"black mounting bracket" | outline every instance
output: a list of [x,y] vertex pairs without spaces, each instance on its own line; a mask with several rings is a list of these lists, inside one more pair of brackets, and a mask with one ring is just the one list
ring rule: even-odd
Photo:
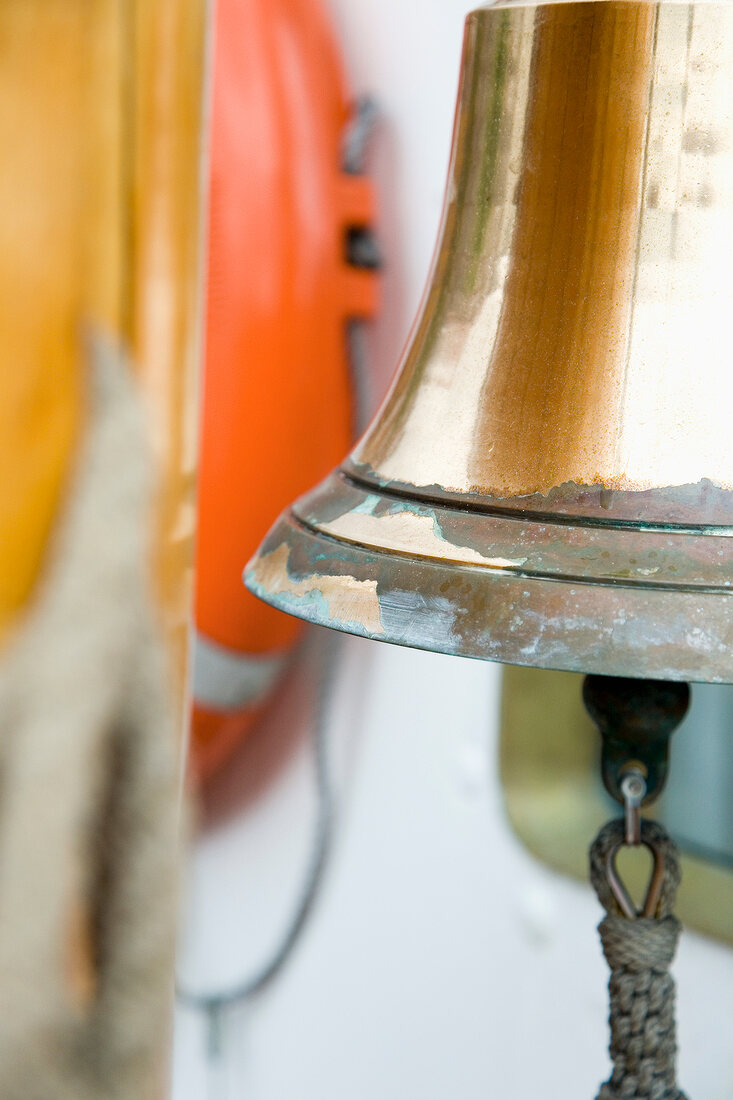
[[684,718],[689,705],[690,689],[687,683],[587,675],[583,685],[583,699],[588,712],[601,733],[602,741],[601,769],[604,785],[614,799],[623,804],[625,799],[621,787],[624,776],[632,770],[640,771],[646,783],[645,805],[654,800],[661,792],[666,781],[669,761],[669,738]]

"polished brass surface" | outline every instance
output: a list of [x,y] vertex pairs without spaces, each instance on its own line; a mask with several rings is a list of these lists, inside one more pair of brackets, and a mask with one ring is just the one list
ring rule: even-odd
[[603,2],[483,10],[468,17],[460,107],[443,230],[429,292],[404,364],[380,416],[355,453],[354,462],[368,478],[499,496],[545,493],[566,482],[631,490],[695,483],[705,478],[729,488],[733,479],[733,436],[727,429],[728,410],[714,398],[728,380],[728,316],[733,274],[733,7],[726,4]]
[[733,433],[729,429],[729,313],[733,297],[733,4],[632,0],[573,0],[538,5],[498,4],[469,15],[443,224],[426,295],[400,369],[379,415],[340,471],[281,518],[248,571],[247,582],[262,597],[304,617],[376,638],[507,662],[665,679],[733,679]]

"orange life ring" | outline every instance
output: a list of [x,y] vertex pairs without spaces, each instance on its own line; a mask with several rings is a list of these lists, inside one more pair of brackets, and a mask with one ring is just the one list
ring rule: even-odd
[[350,111],[338,50],[318,0],[218,0],[216,15],[212,117],[205,367],[200,465],[192,763],[200,779],[211,774],[252,726],[280,673],[301,629],[296,620],[266,606],[243,589],[242,568],[279,512],[290,500],[327,473],[348,448],[352,432],[353,405],[346,339],[346,319],[370,317],[376,304],[376,272],[355,266],[347,260],[348,234],[369,227],[374,215],[373,189],[366,177],[342,169],[342,143]]

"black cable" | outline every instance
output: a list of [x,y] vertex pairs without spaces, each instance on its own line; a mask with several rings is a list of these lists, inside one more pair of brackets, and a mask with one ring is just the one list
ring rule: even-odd
[[335,676],[338,635],[329,629],[312,633],[320,647],[320,679],[317,695],[316,715],[313,727],[313,758],[318,808],[312,852],[299,899],[283,935],[271,956],[252,976],[238,982],[230,988],[208,992],[193,991],[178,983],[176,992],[179,1003],[206,1013],[209,1021],[209,1053],[213,1058],[220,1053],[220,1028],[223,1010],[251,999],[267,986],[283,968],[296,944],[314,904],[322,879],[331,845],[333,821],[333,800],[327,756],[327,721],[331,689]]

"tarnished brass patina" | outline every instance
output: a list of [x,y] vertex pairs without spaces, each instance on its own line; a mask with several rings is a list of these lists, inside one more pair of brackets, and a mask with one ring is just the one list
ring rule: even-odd
[[426,295],[400,370],[378,417],[342,468],[280,518],[245,573],[248,586],[264,599],[307,619],[382,640],[511,663],[663,679],[733,681],[733,432],[730,427],[733,347],[733,4],[630,0],[576,0],[538,5],[499,3],[468,16],[453,150],[441,235]]

